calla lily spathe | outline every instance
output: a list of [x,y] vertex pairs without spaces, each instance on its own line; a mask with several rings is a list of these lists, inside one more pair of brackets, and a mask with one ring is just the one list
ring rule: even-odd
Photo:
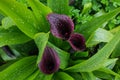
[[85,41],[84,37],[80,34],[76,33],[73,34],[72,33],[68,41],[73,49],[76,51],[82,51],[86,49]]
[[41,61],[38,65],[39,69],[45,74],[51,74],[55,72],[59,69],[60,63],[59,57],[58,56],[55,50],[49,47],[46,47],[43,54]]
[[59,14],[51,13],[49,14],[48,14],[47,18],[50,24],[50,30],[53,35],[58,38],[60,38],[64,40],[68,41],[72,48],[76,51],[81,51],[85,50],[86,46],[85,45],[85,41],[84,37],[80,34],[72,32],[74,31],[74,24],[72,20],[72,18],[71,20],[68,16]]
[[50,24],[50,30],[53,35],[59,38],[66,40],[68,40],[70,36],[74,29],[74,23],[73,22],[68,16],[64,15],[56,14],[52,13],[48,15],[47,18]]

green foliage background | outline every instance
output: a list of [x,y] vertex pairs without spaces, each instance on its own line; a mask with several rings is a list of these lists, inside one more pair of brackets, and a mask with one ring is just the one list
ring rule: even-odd
[[[0,0],[0,56],[0,80],[120,80],[120,44],[120,1],[118,0],[73,0],[74,2],[70,4],[69,5],[69,0],[14,0]],[[86,50],[82,52],[80,51],[71,53],[70,50],[70,45],[66,42],[54,37],[49,31],[50,31],[50,25],[46,19],[46,16],[50,13],[54,13],[63,14],[67,15],[73,19],[75,25],[75,29],[74,32],[84,35],[86,42],[87,49]],[[57,72],[50,75],[46,75],[44,74],[38,69],[37,65],[40,61],[43,54],[44,48],[47,46],[49,46],[56,50],[59,56],[61,62],[60,64],[60,68]],[[3,49],[4,46],[8,46],[12,52],[12,54],[6,53]]]

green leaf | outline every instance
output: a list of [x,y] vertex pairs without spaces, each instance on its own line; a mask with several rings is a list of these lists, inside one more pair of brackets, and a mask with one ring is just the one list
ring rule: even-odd
[[2,48],[0,48],[0,54],[1,58],[5,61],[13,60],[17,58],[15,56],[11,54],[12,55],[7,55],[9,54],[5,53],[5,50],[4,52]]
[[25,5],[18,2],[14,0],[0,0],[0,10],[1,10],[7,15],[13,19],[13,20],[16,24],[19,29],[27,35],[32,38],[33,38],[36,33],[38,32],[37,27],[37,25],[38,27],[37,22],[32,12],[32,11],[29,10]]
[[104,62],[103,67],[106,67],[110,69],[113,69],[114,65],[115,67],[116,62],[118,59],[119,58],[116,58],[112,59],[108,59]]
[[0,13],[0,24],[1,26],[1,22],[4,17],[1,13],[1,10]]
[[109,31],[114,34],[118,32],[120,30],[120,26],[119,26],[117,27],[116,27],[111,30]]
[[74,78],[74,80],[83,80],[80,74],[78,73],[74,73],[72,72],[67,74],[71,75],[70,76]]
[[38,71],[36,71],[33,73],[31,73],[33,74],[29,76],[25,79],[28,80],[35,80],[35,78],[39,73],[41,71],[36,70]]
[[92,7],[92,3],[90,2],[88,2],[84,4],[84,7],[81,14],[85,14],[88,13],[88,12],[91,8]]
[[74,80],[71,76],[64,72],[58,72],[54,75],[54,79],[57,80]]
[[75,52],[73,57],[78,58],[84,57],[88,57],[89,54],[87,50],[86,52]]
[[1,72],[0,71],[0,76],[1,80],[23,80],[28,76],[32,74],[36,69],[37,68],[35,64],[36,60],[36,56],[32,56],[30,57],[26,57],[16,62]]
[[89,38],[86,43],[87,47],[91,47],[101,42],[108,42],[113,38],[113,34],[110,32],[104,29],[100,28],[99,28],[93,33],[92,34]]
[[100,11],[95,14],[94,13],[94,17],[98,17],[103,15],[104,13],[105,15],[105,12],[102,8]]
[[48,43],[47,45],[50,47],[51,47],[57,52],[60,59],[60,68],[63,69],[67,67],[69,58],[70,56],[70,54],[58,48],[49,42]]
[[39,73],[35,78],[34,80],[52,80],[53,74],[47,75],[44,74],[39,71]]
[[50,33],[49,42],[54,43],[55,46],[60,47],[58,48],[65,50],[66,52],[69,48],[70,49],[69,43],[65,41],[63,41],[63,40],[56,37],[51,34]]
[[117,77],[116,75],[115,80],[120,80],[120,77]]
[[41,70],[38,70],[35,72],[26,79],[27,80],[52,80],[53,74],[47,75],[44,74],[39,71]]
[[68,15],[69,13],[69,0],[63,0],[65,1],[61,0],[47,0],[47,5],[51,8],[54,13],[64,14]]
[[[119,42],[113,52],[111,56],[111,57],[115,58],[113,57],[117,57],[120,56],[120,52],[119,54],[120,50],[120,42]],[[117,27],[116,27],[109,31],[112,33],[115,34],[119,31],[120,31],[120,26],[119,26]]]
[[[36,43],[39,49],[39,55],[38,54],[37,65],[40,62],[41,59],[45,48],[45,49],[46,45],[47,44],[47,46],[48,46],[54,49],[58,53],[58,55],[60,57],[60,61],[62,62],[60,63],[60,67],[62,69],[65,68],[67,65],[68,64],[68,59],[69,59],[69,53],[66,52],[58,48],[49,42],[48,42],[48,38],[49,38],[49,33],[39,33],[35,35],[34,41],[35,40],[35,43]],[[47,43],[48,43],[48,44]]]
[[119,13],[120,13],[120,8],[118,8],[114,10],[101,16],[93,18],[93,19],[88,22],[84,23],[86,24],[81,25],[77,25],[75,31],[76,32],[80,33],[84,35],[86,39],[87,40],[94,31],[100,27],[106,22],[110,20],[110,19],[114,17]]
[[[13,45],[9,45],[10,49],[13,51],[19,52],[18,53],[21,55],[19,56],[23,56],[34,55],[38,53],[38,49],[34,41],[35,40],[31,40],[29,41],[28,41],[25,43]],[[16,54],[15,52],[13,53]],[[17,54],[17,56],[18,56],[18,55]]]
[[112,57],[119,57],[120,55],[120,42],[119,42],[113,52],[111,56]]
[[40,33],[36,34],[34,38],[35,42],[39,49],[39,56],[38,54],[37,65],[41,60],[42,56],[45,48],[48,41],[49,35],[49,33]]
[[10,61],[9,61],[6,63],[0,66],[0,73],[2,71],[11,65],[18,60],[12,60]]
[[34,13],[36,18],[39,25],[39,31],[43,31],[47,32],[49,29],[48,25],[49,26],[47,19],[46,21],[46,16],[50,13],[52,13],[51,9],[40,2],[41,1],[35,0],[28,0],[28,2],[32,8],[33,12]]
[[107,68],[104,67],[97,70],[100,71],[104,72],[108,74],[111,74],[120,78],[120,75],[111,70]]
[[83,72],[82,74],[81,72],[83,79],[84,80],[96,80],[96,78],[92,72]]
[[18,1],[20,3],[25,4],[23,5],[28,6],[27,0],[15,0]]
[[7,29],[0,28],[0,47],[5,46],[3,45],[8,45],[19,44],[24,43],[32,39],[29,38],[29,37],[24,34],[16,27],[9,27],[11,28]]
[[[120,77],[116,76],[115,79],[116,80],[120,80]],[[120,76],[120,71],[118,73]]]
[[119,34],[120,36],[120,31],[117,33],[116,34],[110,42],[108,43],[100,50],[93,56],[87,60],[81,63],[75,65],[64,70],[68,70],[72,72],[88,72],[93,71],[102,67],[104,62],[106,61],[111,54],[112,52],[115,48],[118,43],[119,43],[120,39]]
[[93,72],[93,73],[96,77],[107,80],[113,80],[111,75],[101,71],[96,71],[98,70],[94,71]]
[[2,19],[2,26],[4,29],[8,29],[10,27],[15,26],[15,24],[11,18],[10,17],[6,17]]

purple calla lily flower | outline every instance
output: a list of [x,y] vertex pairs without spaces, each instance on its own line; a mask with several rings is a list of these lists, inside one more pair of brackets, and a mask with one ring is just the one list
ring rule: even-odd
[[72,33],[68,41],[73,49],[76,51],[81,51],[85,50],[86,46],[85,44],[85,40],[83,36],[81,34],[75,33],[73,35]]
[[68,40],[70,36],[74,29],[74,23],[73,22],[68,16],[64,15],[56,14],[52,13],[48,15],[47,18],[50,24],[51,28],[50,30],[53,35],[59,38],[66,40]]
[[58,56],[55,50],[49,47],[46,47],[44,51],[43,56],[40,63],[38,65],[39,69],[45,74],[51,74],[55,72],[59,69],[60,63],[59,57]]

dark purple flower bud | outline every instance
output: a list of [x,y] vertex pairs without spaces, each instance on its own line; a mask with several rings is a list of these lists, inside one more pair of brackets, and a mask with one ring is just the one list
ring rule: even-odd
[[69,5],[73,5],[75,2],[75,0],[69,0]]
[[47,18],[50,24],[51,28],[50,30],[53,35],[59,38],[66,40],[68,40],[70,36],[74,29],[74,23],[73,22],[68,16],[64,15],[56,14],[52,13],[48,15]]
[[49,47],[46,47],[43,54],[41,61],[38,65],[39,69],[45,74],[51,74],[55,72],[59,69],[60,63],[59,57],[58,56],[55,50]]
[[75,33],[73,35],[72,33],[68,41],[73,49],[76,51],[81,51],[85,50],[86,46],[85,44],[85,40],[83,36],[81,34]]

